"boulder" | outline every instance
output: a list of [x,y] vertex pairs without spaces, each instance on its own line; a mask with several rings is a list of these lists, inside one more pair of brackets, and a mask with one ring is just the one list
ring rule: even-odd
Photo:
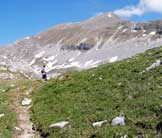
[[103,80],[103,79],[100,75],[99,80]]
[[68,125],[69,125],[69,122],[67,121],[64,121],[60,122],[53,124],[50,125],[49,128],[63,128]]
[[22,130],[22,129],[18,127],[14,127],[14,130],[17,131],[21,132]]
[[4,117],[5,115],[3,112],[1,115],[0,113],[0,118]]
[[106,122],[107,124],[107,120],[102,121],[96,122],[95,122],[91,125],[94,127],[102,127]]
[[119,115],[119,116],[113,119],[112,122],[112,126],[120,125],[123,126],[125,125],[125,116],[123,115]]
[[10,87],[15,87],[15,84],[10,84]]
[[4,89],[0,89],[0,92],[6,92],[6,90]]
[[161,65],[161,60],[157,60],[157,61],[152,64],[152,65],[147,68],[146,67],[146,71],[148,71],[157,67]]
[[109,63],[112,63],[117,61],[118,60],[118,56],[114,56],[116,57],[113,57],[109,59]]
[[22,105],[25,106],[30,105],[32,101],[32,100],[28,98],[24,98],[22,101]]

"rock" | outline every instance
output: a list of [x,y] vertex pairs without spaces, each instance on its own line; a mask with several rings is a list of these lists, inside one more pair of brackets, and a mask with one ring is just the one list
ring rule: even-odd
[[30,95],[31,94],[33,90],[31,88],[25,92],[26,95]]
[[160,96],[160,99],[162,99],[162,96]]
[[101,77],[99,77],[99,80],[103,80],[103,78]]
[[2,90],[2,92],[6,92],[6,90]]
[[128,135],[127,134],[119,133],[115,133],[114,136],[114,138],[128,138]]
[[15,84],[10,84],[10,87],[15,87]]
[[68,125],[69,125],[69,122],[67,121],[63,121],[61,122],[60,122],[50,125],[49,128],[63,128]]
[[4,89],[0,89],[0,92],[6,92],[6,90]]
[[157,67],[161,65],[161,60],[157,60],[157,61],[152,64],[152,65],[145,69],[148,71]]
[[112,120],[112,126],[120,125],[123,126],[125,125],[125,119],[124,115],[121,115],[117,117]]
[[22,105],[24,106],[29,105],[31,104],[32,100],[28,98],[24,98],[22,101]]
[[144,136],[142,132],[138,132],[136,138],[144,138]]
[[16,79],[16,77],[11,73],[0,73],[0,78],[6,80]]
[[128,97],[129,100],[132,100],[133,98],[130,94]]
[[120,82],[119,81],[118,86],[121,86],[123,84]]
[[128,138],[128,135],[125,135],[120,138]]
[[5,71],[7,71],[7,68],[5,67],[0,67],[0,70]]
[[26,95],[30,95],[30,92],[28,91],[25,92]]
[[138,74],[143,75],[146,71],[144,69],[143,71]]
[[5,115],[3,112],[1,115],[0,113],[0,118],[4,117]]
[[94,127],[102,127],[106,122],[107,124],[107,120],[103,120],[105,121],[95,122],[91,125]]
[[18,127],[14,127],[14,130],[18,131],[22,131],[22,129]]

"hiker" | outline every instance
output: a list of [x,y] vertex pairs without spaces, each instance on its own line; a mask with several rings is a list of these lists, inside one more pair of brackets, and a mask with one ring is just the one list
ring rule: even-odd
[[41,71],[42,75],[42,79],[46,81],[47,81],[47,74],[45,70],[45,67],[47,66],[43,65],[43,67]]

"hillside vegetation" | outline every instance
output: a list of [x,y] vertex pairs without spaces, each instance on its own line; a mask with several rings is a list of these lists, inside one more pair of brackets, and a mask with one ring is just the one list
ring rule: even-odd
[[13,129],[16,123],[16,115],[12,110],[10,107],[11,103],[11,101],[9,97],[9,95],[11,87],[10,85],[11,83],[7,81],[0,81],[0,138],[11,138],[12,136]]
[[[43,137],[52,138],[127,138],[134,138],[142,135],[146,138],[153,138],[158,135],[155,128],[162,118],[162,100],[160,97],[162,94],[162,65],[149,71],[142,72],[158,59],[162,59],[162,47],[159,48],[153,49],[129,59],[110,64],[102,65],[97,68],[79,72],[77,71],[68,73],[58,78],[45,83],[41,88],[33,93],[32,119],[38,129]],[[121,114],[124,114],[126,118],[126,126],[112,126],[110,121]],[[69,121],[71,126],[61,129],[48,128],[50,125],[61,121]],[[108,122],[100,128],[92,128],[92,122],[101,121],[103,120],[108,120]]]

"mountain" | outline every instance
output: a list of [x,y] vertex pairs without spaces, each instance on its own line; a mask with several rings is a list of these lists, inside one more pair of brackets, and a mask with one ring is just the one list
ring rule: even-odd
[[46,64],[46,68],[49,77],[53,77],[70,70],[76,69],[79,70],[91,68],[98,66],[100,64],[112,62],[130,57],[138,53],[141,53],[148,49],[162,45],[162,20],[140,23],[128,21],[120,18],[112,13],[105,13],[78,23],[70,23],[58,25],[34,36],[29,36],[16,42],[0,48],[0,64],[1,68],[5,68],[11,72],[19,72],[29,77],[38,78],[40,77],[40,70],[43,64]]

